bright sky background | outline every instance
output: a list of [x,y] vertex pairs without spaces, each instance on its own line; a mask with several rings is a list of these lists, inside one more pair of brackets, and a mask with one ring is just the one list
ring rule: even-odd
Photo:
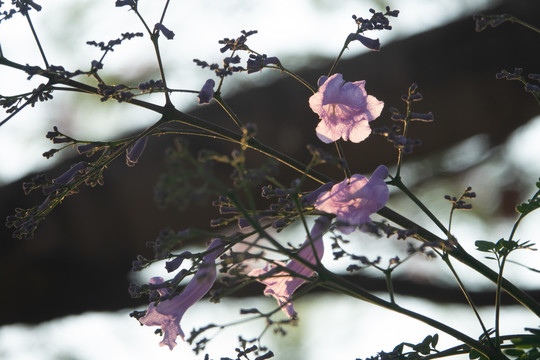
[[[250,38],[250,46],[264,53],[277,56],[292,68],[304,66],[309,56],[335,56],[347,34],[355,29],[350,15],[368,16],[367,10],[375,4],[366,1],[304,0],[257,1],[173,0],[164,22],[176,35],[175,41],[163,42],[163,51],[169,83],[178,88],[199,89],[209,74],[196,67],[191,59],[198,58],[210,62],[220,59],[217,42],[220,38],[237,36],[240,30],[258,29],[260,33]],[[63,318],[34,327],[16,325],[0,328],[0,359],[27,360],[63,359],[67,360],[114,359],[195,359],[186,344],[180,343],[173,352],[158,347],[159,338],[152,334],[154,329],[141,327],[127,315],[127,310],[116,313],[93,313]],[[313,360],[364,357],[375,355],[380,350],[390,350],[403,335],[404,328],[410,341],[418,341],[434,331],[417,323],[345,298],[327,298],[319,294],[316,300],[295,305],[302,317],[301,325],[279,347],[296,348],[297,353],[292,352],[290,359],[296,359],[298,354]],[[15,180],[29,172],[45,168],[51,163],[40,156],[53,145],[43,136],[55,125],[61,124],[61,128],[96,139],[110,138],[121,132],[152,124],[156,119],[123,106],[110,105],[104,109],[86,104],[81,109],[70,105],[68,96],[56,95],[54,103],[39,104],[35,109],[27,109],[0,129],[0,184]],[[96,49],[84,44],[86,40],[106,41],[126,31],[142,31],[134,16],[124,8],[113,8],[114,1],[77,0],[56,0],[45,4],[42,13],[31,14],[51,64],[64,64],[68,69],[87,68],[90,61],[101,55]],[[394,31],[377,33],[383,46],[394,38],[401,37],[449,22],[463,12],[481,8],[488,0],[398,0],[386,2],[393,8],[401,10],[399,18],[392,21]],[[0,44],[5,55],[10,59],[24,63],[40,64],[40,59],[23,21],[19,18],[0,25]],[[146,40],[136,39],[123,44],[105,60],[106,72],[119,73],[128,78],[142,69],[151,69],[154,60],[139,48]],[[515,135],[508,148],[508,156],[513,156],[532,172],[540,173],[540,169],[531,169],[530,163],[538,163],[540,120],[536,120]],[[229,307],[202,302],[188,312],[182,325],[185,331],[212,321],[236,319],[239,305],[230,300],[225,300]],[[470,313],[463,307],[442,308],[427,304],[413,303],[406,299],[404,303],[422,307],[446,321],[457,324],[470,320]],[[9,94],[34,88],[19,75],[0,67],[0,94]],[[520,309],[510,308],[505,311],[504,320],[512,330],[519,331],[524,326],[538,326],[537,322]],[[226,346],[227,353],[213,351],[214,355],[233,357],[236,329],[228,337],[220,335],[210,349]],[[456,232],[466,232],[471,238],[480,237],[495,231],[506,233],[501,224],[488,229],[477,224],[472,235],[470,222],[461,229],[456,224]],[[148,14],[149,24],[157,22],[162,1],[141,0],[142,13]],[[178,105],[187,108],[196,104],[195,96],[185,95],[174,98]],[[522,233],[534,233],[539,216],[523,224]],[[242,331],[245,335],[258,333],[261,324],[252,324]],[[273,299],[260,298],[258,305],[273,306]],[[346,56],[354,56],[365,50],[356,45]],[[418,264],[417,272],[434,271]],[[531,276],[530,272],[518,272],[516,278]],[[452,343],[447,339],[441,339],[441,345]],[[478,329],[472,328],[471,335],[476,336]],[[256,74],[252,81],[263,81]],[[359,322],[357,326],[351,324],[351,318]],[[280,359],[288,359],[282,352]]]
[[[311,56],[336,57],[346,36],[356,29],[351,14],[368,17],[368,8],[377,5],[370,1],[340,0],[251,1],[243,0],[222,1],[210,0],[191,0],[187,1],[172,1],[164,23],[177,34],[173,41],[162,41],[162,49],[169,85],[178,88],[199,90],[210,73],[195,66],[193,57],[211,62],[221,60],[218,41],[224,37],[238,37],[240,30],[256,29],[260,32],[249,39],[250,47],[270,56],[277,56],[292,70],[307,64]],[[94,139],[112,138],[117,133],[148,125],[155,121],[155,116],[147,117],[134,107],[111,104],[104,106],[92,106],[93,102],[75,108],[69,102],[70,96],[56,92],[54,103],[40,103],[34,108],[27,109],[0,128],[0,184],[15,180],[31,171],[38,171],[51,165],[56,159],[46,160],[40,155],[53,146],[44,136],[56,124],[62,130]],[[101,56],[97,48],[85,44],[87,40],[104,41],[118,37],[122,32],[144,31],[135,15],[128,12],[126,8],[114,8],[114,0],[106,1],[83,0],[73,1],[58,0],[44,4],[41,13],[30,12],[50,64],[61,64],[69,70],[88,69],[90,61]],[[396,0],[387,2],[392,8],[401,10],[400,17],[392,19],[393,31],[372,32],[374,37],[379,37],[383,46],[392,38],[401,37],[449,22],[461,13],[469,13],[482,7],[489,0]],[[155,70],[153,53],[147,37],[125,42],[106,57],[104,74],[122,74],[120,81],[137,83],[140,79],[134,77],[138,72]],[[24,18],[19,16],[2,24],[0,43],[6,57],[16,62],[43,65]],[[30,82],[26,81],[26,75],[2,67],[0,71],[0,94],[12,94],[28,91],[38,86],[41,80],[37,76]],[[141,13],[147,14],[147,22],[151,25],[158,21],[162,9],[155,2],[141,1]],[[197,105],[196,97],[192,95],[175,96],[176,104],[185,109]],[[357,43],[344,56],[354,56],[366,50]],[[245,82],[259,82],[264,80],[264,74],[244,78]],[[225,92],[235,91],[227,84]]]

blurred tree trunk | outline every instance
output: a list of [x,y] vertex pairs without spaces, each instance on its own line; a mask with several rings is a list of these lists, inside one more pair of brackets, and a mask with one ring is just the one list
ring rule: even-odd
[[[141,303],[131,299],[127,291],[128,273],[137,254],[152,255],[145,243],[156,238],[160,229],[170,226],[177,230],[195,226],[207,226],[210,217],[218,214],[214,209],[193,208],[184,213],[173,210],[159,210],[153,201],[153,187],[164,170],[163,153],[172,140],[164,137],[150,140],[139,165],[133,168],[117,163],[105,172],[105,185],[92,189],[81,189],[80,193],[69,198],[41,224],[35,239],[28,241],[13,240],[8,229],[1,228],[0,257],[0,275],[4,290],[4,312],[0,324],[19,322],[34,323],[65,315],[92,310],[113,310],[133,307]],[[385,102],[386,106],[381,118],[372,123],[375,128],[389,123],[388,106],[403,108],[399,97],[406,92],[411,83],[416,82],[425,100],[416,104],[415,112],[434,112],[436,123],[415,125],[410,136],[422,139],[423,143],[411,157],[423,156],[443,150],[464,139],[479,134],[488,134],[491,146],[499,145],[517,128],[539,113],[539,106],[518,82],[495,80],[495,74],[504,68],[511,71],[516,67],[523,67],[526,72],[539,72],[540,36],[516,24],[507,24],[479,33],[475,32],[473,19],[469,17],[440,28],[385,45],[380,53],[370,53],[342,62],[337,69],[350,81],[366,79],[367,91]],[[318,120],[307,104],[310,94],[287,77],[264,87],[248,89],[229,99],[230,104],[241,118],[257,123],[260,140],[283,152],[306,162],[309,158],[305,143],[320,144],[313,130]],[[345,147],[351,169],[358,173],[368,172],[380,164],[395,164],[395,152],[382,137],[371,136],[360,148]],[[1,198],[0,211],[4,218],[18,207],[30,207],[43,201],[38,194],[24,195],[19,181],[0,189]],[[532,23],[540,12],[540,1],[508,1],[489,13],[511,13]],[[322,67],[302,71],[301,76],[313,83],[330,68],[331,60],[317,61]],[[193,113],[201,118],[222,120],[226,117],[218,107],[212,105],[196,109]],[[69,163],[63,163],[50,170],[51,177],[57,176],[69,167]],[[194,150],[215,145],[198,139],[191,141]],[[431,294],[420,288],[412,295],[425,296]],[[224,151],[231,151],[226,146],[219,144]],[[439,302],[450,299],[445,295]],[[343,175],[332,173],[337,179]]]

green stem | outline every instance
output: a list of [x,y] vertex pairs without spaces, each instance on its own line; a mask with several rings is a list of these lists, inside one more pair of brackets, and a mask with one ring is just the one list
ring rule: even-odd
[[45,54],[34,27],[29,15],[28,11],[26,11],[25,14],[27,21],[32,32],[34,38],[38,47],[43,60],[46,68],[50,68],[47,60]]
[[341,143],[341,139],[338,139],[335,143],[337,151],[339,158],[343,161],[344,169],[344,173],[346,178],[349,179],[351,178],[351,173],[347,162],[345,158],[344,152]]
[[385,279],[390,298],[390,302],[393,304],[395,304],[395,298],[394,293],[393,284],[392,280],[391,275],[393,269],[387,269],[383,271],[383,272],[385,276]]
[[504,255],[499,265],[499,274],[497,282],[496,294],[495,309],[495,331],[496,343],[500,348],[500,310],[501,306],[502,286],[503,273],[506,259],[507,255]]
[[441,255],[440,255],[443,260],[447,265],[451,271],[467,301],[469,305],[473,311],[485,335],[486,339],[489,339],[489,333],[482,320],[473,301],[465,287],[456,271],[453,266],[450,260],[447,252],[445,252]]
[[478,351],[487,357],[491,360],[507,360],[507,358],[498,351],[490,347],[486,346],[480,342],[455,329],[426,316],[417,313],[402,307],[393,302],[389,302],[379,298],[360,287],[351,283],[322,267],[317,270],[322,286],[370,303],[415,319],[429,325],[450,335]]
[[449,235],[449,231],[439,220],[420,200],[405,186],[400,177],[395,177],[388,183],[395,186],[398,188],[410,198],[437,226],[444,234]]
[[245,127],[241,120],[239,118],[228,105],[221,97],[219,94],[215,93],[214,98],[218,104],[222,107],[227,114],[234,122],[240,129],[244,129]]
[[510,16],[509,19],[509,21],[519,24],[523,26],[540,34],[540,28],[538,28],[530,24],[525,22],[514,16]]

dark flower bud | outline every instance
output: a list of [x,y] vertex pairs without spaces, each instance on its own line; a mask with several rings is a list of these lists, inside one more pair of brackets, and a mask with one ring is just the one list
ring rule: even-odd
[[214,95],[214,91],[213,87],[215,86],[215,81],[211,79],[208,79],[203,86],[198,94],[199,104],[208,104],[213,97]]
[[77,148],[78,153],[81,154],[85,154],[89,155],[93,154],[95,150],[99,149],[102,145],[100,145],[96,143],[89,143],[91,144],[79,145]]
[[539,74],[532,73],[528,75],[528,78],[532,80],[534,80],[540,82],[540,74]]
[[54,144],[67,143],[71,142],[74,140],[68,137],[54,137],[56,138],[52,139]]
[[34,1],[30,0],[26,0],[25,3],[30,6],[35,10],[37,11],[41,11],[42,8],[41,5],[35,3]]
[[417,113],[411,112],[410,115],[410,120],[413,121],[432,122],[434,119],[434,117],[432,113],[431,112],[423,114],[421,113]]
[[231,206],[225,206],[221,205],[223,206],[219,206],[219,213],[222,214],[239,214],[239,210],[235,207]]
[[349,41],[352,41],[357,40],[363,44],[364,46],[373,51],[379,51],[380,49],[380,44],[379,39],[371,39],[359,34],[353,33],[351,33],[348,38]]
[[135,6],[135,0],[117,0],[115,4],[116,7],[120,7],[125,6],[127,5],[132,7]]
[[128,291],[132,299],[133,298],[139,298],[141,295],[141,288],[139,285],[132,283],[131,282],[128,288]]
[[49,159],[56,153],[60,150],[57,149],[52,149],[50,150],[45,152],[41,155],[47,159]]
[[278,58],[276,57],[266,57],[263,62],[265,66],[270,64],[279,65],[280,65],[280,62]]
[[525,91],[530,92],[540,92],[540,86],[531,84],[532,83],[526,83],[525,86]]
[[233,57],[227,57],[223,59],[224,64],[228,66],[230,63],[235,64],[240,63],[241,58],[237,55]]
[[60,135],[60,134],[56,126],[54,126],[52,131],[47,132],[46,137],[46,138],[51,139],[51,140]]
[[146,136],[138,140],[130,149],[126,149],[126,161],[127,165],[131,167],[136,165],[146,146],[147,141],[148,137]]
[[173,39],[175,35],[174,32],[165,27],[162,23],[156,23],[155,25],[155,29],[159,30],[168,40],[172,40]]
[[196,64],[196,65],[201,67],[202,68],[208,67],[209,65],[206,61],[202,61],[197,59],[193,59],[193,60]]
[[99,70],[103,68],[103,64],[100,62],[96,60],[92,60],[91,65],[92,68],[98,70]]
[[58,177],[51,181],[55,184],[61,184],[66,185],[70,183],[80,171],[82,171],[87,167],[87,163],[82,161],[74,165],[67,171]]
[[165,267],[167,271],[169,273],[179,268],[183,262],[191,253],[187,251],[181,254],[172,260],[166,262]]
[[228,224],[228,220],[227,219],[219,218],[217,219],[212,219],[210,222],[210,226],[212,227],[216,227],[223,226]]

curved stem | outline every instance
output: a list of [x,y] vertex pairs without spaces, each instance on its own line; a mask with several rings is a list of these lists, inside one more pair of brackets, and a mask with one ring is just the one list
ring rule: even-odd
[[314,87],[305,80],[295,73],[290,71],[282,66],[277,67],[271,66],[269,66],[266,68],[277,69],[287,74],[292,77],[303,85],[307,88],[312,92],[315,93],[317,92],[317,88]]
[[242,129],[244,128],[244,124],[242,122],[239,118],[228,105],[221,97],[220,95],[215,93],[214,98],[218,104],[222,107],[227,114],[241,130]]
[[395,177],[388,183],[395,186],[398,188],[410,198],[437,226],[444,234],[449,235],[448,239],[451,239],[451,235],[450,235],[448,230],[440,221],[421,201],[405,186],[400,177]]
[[483,332],[486,339],[490,339],[489,337],[489,333],[482,320],[473,301],[465,287],[456,271],[453,266],[450,260],[447,252],[445,252],[441,255],[440,255],[443,260],[448,266],[457,282],[459,287],[464,295],[469,305],[473,311],[481,327]]
[[448,334],[468,345],[484,355],[491,360],[507,360],[507,358],[498,351],[490,347],[486,346],[480,342],[455,329],[428,317],[402,307],[392,302],[388,302],[379,298],[360,287],[351,283],[322,267],[318,269],[319,277],[322,281],[321,286],[334,290],[339,292],[365,301],[395,312],[408,316],[431,326]]

